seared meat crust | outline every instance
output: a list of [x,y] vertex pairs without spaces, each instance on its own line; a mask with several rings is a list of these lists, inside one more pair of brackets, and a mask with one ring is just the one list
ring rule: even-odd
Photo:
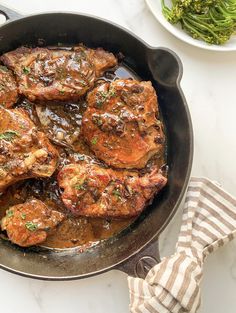
[[88,107],[83,116],[82,123],[82,132],[88,144],[97,157],[105,162],[109,165],[118,168],[143,168],[154,154],[163,153],[165,137],[164,136],[162,123],[157,119],[158,115],[158,105],[155,91],[150,82],[140,82],[133,80],[124,80],[120,79],[113,82],[106,82],[93,89],[87,96]]
[[46,206],[43,202],[39,200],[34,199],[25,203],[16,205],[7,210],[6,215],[2,220],[1,225],[2,230],[6,230],[8,236],[11,241],[19,246],[26,247],[34,245],[38,245],[46,240],[48,231],[50,231],[54,228],[64,219],[64,215],[58,211],[52,210]]
[[9,70],[4,66],[0,66],[0,104],[7,108],[8,108],[15,104],[18,98],[18,94],[16,82],[14,77],[11,71]]
[[57,49],[37,48],[33,49],[22,47],[4,54],[0,59],[8,67],[13,70],[16,76],[19,87],[19,93],[25,95],[30,101],[41,100],[77,100],[87,92],[93,86],[96,79],[107,69],[116,65],[117,61],[113,54],[107,52],[100,48],[96,50],[90,49],[83,46],[79,46],[69,50]]
[[20,180],[33,177],[48,177],[52,175],[56,168],[58,159],[58,152],[49,141],[44,133],[38,131],[36,127],[27,114],[23,109],[6,109],[0,106],[0,192],[10,185]]
[[115,171],[111,169],[106,169],[94,164],[83,163],[79,164],[74,164],[66,165],[63,169],[59,171],[58,178],[59,187],[63,190],[62,196],[62,200],[67,208],[77,215],[93,217],[120,218],[134,217],[141,213],[150,200],[154,197],[155,193],[164,187],[167,181],[160,171],[153,169],[152,172],[141,176],[136,172],[120,171]]

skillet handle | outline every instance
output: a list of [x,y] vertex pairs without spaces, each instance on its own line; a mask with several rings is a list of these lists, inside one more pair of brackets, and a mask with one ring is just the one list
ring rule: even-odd
[[179,85],[182,77],[183,71],[183,66],[181,61],[179,57],[171,50],[167,48],[160,47],[158,48],[149,48],[147,54],[147,61],[149,68],[150,72],[152,73],[153,79],[161,84],[170,88],[176,88],[176,85]]
[[0,14],[3,14],[6,18],[7,21],[12,21],[20,18],[24,16],[18,12],[14,10],[4,6],[0,4]]
[[159,248],[159,244],[158,239],[155,239],[155,240],[142,250],[138,253],[121,264],[118,265],[115,269],[119,270],[126,273],[130,276],[142,278],[145,278],[150,269],[161,261],[160,258]]

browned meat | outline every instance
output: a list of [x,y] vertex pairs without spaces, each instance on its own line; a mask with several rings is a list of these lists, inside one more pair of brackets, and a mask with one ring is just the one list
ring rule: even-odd
[[96,156],[108,164],[117,168],[143,168],[151,157],[155,154],[163,154],[165,137],[164,136],[162,123],[157,119],[158,115],[158,106],[156,94],[150,82],[140,82],[133,80],[124,80],[120,79],[111,83],[107,82],[100,85],[92,90],[87,97],[88,107],[83,116],[82,125],[83,134],[92,151],[96,154]]
[[2,220],[1,225],[2,230],[6,230],[8,236],[11,241],[16,244],[20,246],[25,247],[39,244],[45,241],[47,237],[48,231],[50,231],[54,228],[64,219],[64,215],[62,213],[49,209],[44,203],[39,200],[33,199],[31,201],[16,205],[7,210],[6,215]]
[[4,66],[0,66],[0,102],[4,107],[8,108],[15,104],[18,98],[18,94],[16,82],[14,77],[11,71],[9,70]]
[[8,67],[13,70],[17,78],[19,89],[19,93],[24,95],[32,101],[37,100],[77,100],[82,96],[94,85],[94,81],[107,69],[116,65],[117,61],[113,54],[107,52],[100,48],[96,50],[89,49],[81,45],[70,50],[39,48],[31,49],[22,47],[4,54],[1,58],[2,62]]
[[103,168],[95,164],[82,163],[80,164],[71,164],[64,167],[58,174],[58,181],[59,185],[63,190],[62,199],[67,208],[71,210],[76,215],[96,217],[110,217],[123,218],[136,216],[140,214],[149,201],[154,197],[155,193],[165,186],[167,179],[159,172],[155,169],[150,173],[142,176],[135,172],[124,171],[120,172]]
[[57,166],[58,154],[57,150],[52,145],[46,137],[44,133],[39,132],[24,110],[22,109],[7,109],[0,107],[0,193],[8,186],[20,180],[32,177],[48,177],[52,175]]

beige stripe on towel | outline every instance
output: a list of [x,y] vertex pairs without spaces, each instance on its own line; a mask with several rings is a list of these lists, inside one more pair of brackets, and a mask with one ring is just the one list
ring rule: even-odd
[[176,253],[172,256],[164,259],[150,270],[147,276],[144,280],[139,278],[128,277],[128,281],[130,293],[130,312],[135,313],[192,313],[196,312],[200,305],[200,284],[202,276],[202,267],[206,256],[236,237],[236,200],[217,185],[206,179],[192,178],[189,185],[186,197],[183,214],[182,224],[176,249]]

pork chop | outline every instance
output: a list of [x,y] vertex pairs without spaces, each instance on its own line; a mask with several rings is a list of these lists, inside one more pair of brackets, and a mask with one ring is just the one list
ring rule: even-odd
[[39,200],[33,199],[33,200],[20,204],[13,206],[7,210],[6,215],[1,222],[1,227],[3,231],[5,230],[10,240],[11,241],[19,246],[26,247],[39,244],[45,241],[47,237],[49,231],[51,231],[64,219],[64,215],[58,211],[52,210],[46,206],[43,202]]
[[0,192],[4,191],[5,188],[14,183],[20,180],[33,177],[48,177],[52,175],[56,168],[58,159],[58,153],[56,149],[47,138],[45,134],[37,130],[37,128],[31,120],[24,109],[7,109],[0,106]]
[[162,154],[163,152],[165,139],[162,122],[158,119],[158,106],[156,93],[150,82],[141,82],[134,80],[126,80],[120,79],[113,82],[106,82],[93,89],[88,95],[87,99],[88,107],[83,116],[82,123],[82,132],[89,146],[96,156],[107,164],[117,168],[125,168],[129,169],[136,168],[143,168],[151,157],[157,153]]
[[137,172],[119,171],[104,168],[98,165],[84,162],[85,163],[66,165],[58,174],[58,183],[63,192],[61,197],[66,207],[76,215],[93,217],[114,218],[124,218],[133,217],[139,215],[158,191],[164,187],[167,181],[166,177],[163,176],[161,172],[153,168],[152,172],[141,176]]
[[18,96],[18,92],[16,82],[12,72],[4,66],[0,66],[0,104],[7,108],[11,107],[13,105],[17,102]]
[[113,54],[105,51],[101,48],[94,50],[81,45],[70,50],[41,48],[36,48],[32,49],[24,47],[5,53],[0,59],[6,66],[13,70],[16,76],[19,88],[19,93],[25,95],[30,101],[41,100],[77,100],[87,92],[94,84],[96,78],[103,74],[106,69],[113,67],[118,63]]

